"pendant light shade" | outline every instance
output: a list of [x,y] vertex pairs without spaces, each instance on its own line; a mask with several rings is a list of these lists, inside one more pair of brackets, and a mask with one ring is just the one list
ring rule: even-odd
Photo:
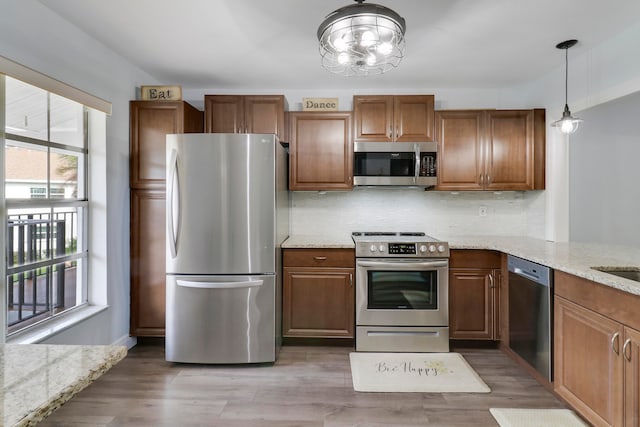
[[406,28],[405,20],[393,10],[377,4],[363,4],[364,0],[355,0],[357,4],[343,7],[329,14],[319,27],[317,33],[322,64],[330,72],[347,76],[363,76],[381,74],[398,66],[404,56],[405,46],[404,36]]
[[562,118],[552,123],[552,126],[558,128],[563,134],[570,134],[576,131],[583,120],[572,116],[568,106],[567,95],[568,97],[568,49],[576,44],[577,40],[572,39],[560,43],[556,45],[556,48],[565,50],[565,104]]

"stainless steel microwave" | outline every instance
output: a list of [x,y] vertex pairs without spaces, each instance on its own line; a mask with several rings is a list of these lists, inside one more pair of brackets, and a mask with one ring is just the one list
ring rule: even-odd
[[353,182],[355,186],[412,186],[429,187],[437,184],[436,156],[437,142],[421,142],[417,143],[399,142],[355,142],[354,147],[354,153]]

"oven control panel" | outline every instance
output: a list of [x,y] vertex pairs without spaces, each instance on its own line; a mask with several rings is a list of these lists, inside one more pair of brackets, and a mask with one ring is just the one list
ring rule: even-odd
[[356,250],[356,257],[388,257],[425,258],[449,258],[449,248],[447,242],[356,242],[355,248]]
[[417,252],[415,243],[388,243],[388,250],[389,254],[394,255],[398,254],[407,255],[415,255]]

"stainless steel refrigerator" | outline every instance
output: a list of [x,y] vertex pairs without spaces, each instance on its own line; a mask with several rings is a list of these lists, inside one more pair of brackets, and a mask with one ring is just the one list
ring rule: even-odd
[[273,134],[173,134],[166,137],[167,177],[166,314],[166,361],[189,363],[254,363],[275,361],[281,340],[281,268],[280,245],[288,237],[289,225],[286,152]]

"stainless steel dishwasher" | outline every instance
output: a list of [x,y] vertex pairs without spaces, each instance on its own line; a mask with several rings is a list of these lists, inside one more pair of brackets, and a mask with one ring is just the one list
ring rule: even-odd
[[509,321],[509,345],[512,350],[526,361],[544,377],[552,382],[553,376],[552,364],[553,356],[553,279],[551,268],[516,257],[508,255]]

